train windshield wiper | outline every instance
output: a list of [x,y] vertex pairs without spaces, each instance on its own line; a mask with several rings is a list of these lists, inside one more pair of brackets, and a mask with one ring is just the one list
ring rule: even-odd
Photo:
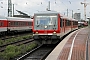
[[40,25],[37,25],[38,28]]

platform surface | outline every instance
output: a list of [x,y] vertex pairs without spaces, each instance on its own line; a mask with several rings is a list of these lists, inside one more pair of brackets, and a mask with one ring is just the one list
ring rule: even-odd
[[86,56],[87,46],[87,40],[88,42],[88,56],[89,58],[87,59],[90,59],[89,55],[90,57],[90,47],[89,49],[90,45],[90,28],[88,27],[85,28],[80,29],[76,31],[75,31],[67,36],[66,38],[61,41],[63,42],[60,42],[57,46],[49,55],[45,60],[86,60]]

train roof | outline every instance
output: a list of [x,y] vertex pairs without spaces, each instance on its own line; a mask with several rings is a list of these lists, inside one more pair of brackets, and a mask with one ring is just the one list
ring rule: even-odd
[[0,16],[0,20],[6,20],[6,17],[2,16]]
[[68,17],[64,15],[60,14],[60,15],[62,19],[66,19],[74,21],[79,21],[73,18],[69,17]]
[[62,19],[66,19],[74,21],[78,21],[78,20],[68,17],[64,15],[59,12],[55,11],[40,11],[42,12],[33,13],[36,14],[60,14],[60,16]]
[[33,14],[58,14],[60,12],[52,11],[42,11],[38,12]]
[[66,19],[74,21],[79,21],[70,17],[64,16],[60,17],[63,19]]
[[30,18],[26,18],[14,17],[7,17],[8,20],[13,20],[17,21],[15,20],[20,21],[30,21],[34,20]]

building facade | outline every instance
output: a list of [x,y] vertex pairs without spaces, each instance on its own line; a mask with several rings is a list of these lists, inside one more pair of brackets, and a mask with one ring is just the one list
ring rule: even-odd
[[78,20],[80,23],[81,19],[81,13],[75,13],[74,15],[74,19]]

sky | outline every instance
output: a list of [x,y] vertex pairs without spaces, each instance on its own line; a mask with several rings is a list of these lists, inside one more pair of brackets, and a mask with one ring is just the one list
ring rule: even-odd
[[[84,19],[84,5],[80,3],[85,1],[83,0],[11,0],[12,2],[13,5],[14,3],[14,14],[20,14],[15,11],[18,10],[19,10],[28,14],[29,15],[34,15],[35,12],[46,11],[46,10],[48,6],[48,2],[50,1],[50,10],[56,11],[61,13],[67,15],[67,8],[68,10],[68,16],[71,17],[72,17],[72,11],[73,9],[73,14],[76,13],[81,13],[81,19]],[[7,16],[7,14],[8,10],[7,12],[8,6],[8,0],[0,0],[0,15],[3,16]],[[90,7],[89,9],[90,5],[90,1],[88,0],[86,0],[87,5],[86,8],[86,16],[89,17],[90,17]]]

